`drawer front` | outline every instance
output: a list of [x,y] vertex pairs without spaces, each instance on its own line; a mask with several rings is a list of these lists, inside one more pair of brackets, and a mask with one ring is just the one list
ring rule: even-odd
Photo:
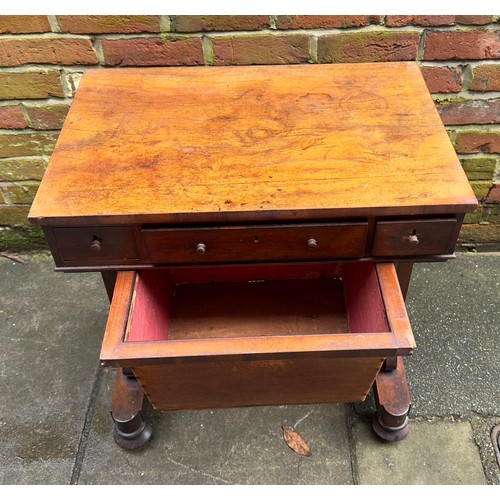
[[234,262],[250,262],[272,260],[309,260],[348,257],[358,257],[364,254],[368,223],[349,223],[285,226],[263,226],[173,229],[144,229],[142,234],[147,260],[156,263]]
[[133,227],[115,226],[109,227],[56,228],[53,230],[59,252],[65,262],[72,262],[97,263],[103,261],[120,261],[132,259],[136,259],[139,257],[134,235],[134,231]]
[[455,244],[455,236],[458,222],[454,219],[439,219],[435,220],[381,221],[377,222],[373,248],[373,256],[401,256],[449,254],[453,252]]

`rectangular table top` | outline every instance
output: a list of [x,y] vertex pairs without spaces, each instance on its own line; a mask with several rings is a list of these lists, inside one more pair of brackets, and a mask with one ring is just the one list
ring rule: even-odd
[[277,66],[90,69],[85,72],[29,215],[30,221],[40,225],[255,221],[339,217],[443,214],[472,212],[477,203],[416,63],[385,63]]

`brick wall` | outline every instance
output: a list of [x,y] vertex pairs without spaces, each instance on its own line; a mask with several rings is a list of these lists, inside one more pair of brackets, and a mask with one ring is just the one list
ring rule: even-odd
[[478,244],[500,241],[500,15],[395,16],[356,15],[352,16],[0,16],[0,249],[23,250],[45,247],[41,232],[27,223],[26,217],[83,71],[89,67],[185,65],[305,64],[413,60],[418,61],[427,84],[480,203],[478,211],[467,216],[460,241]]

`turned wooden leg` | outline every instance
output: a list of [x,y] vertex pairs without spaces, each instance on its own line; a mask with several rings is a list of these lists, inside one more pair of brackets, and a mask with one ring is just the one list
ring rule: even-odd
[[377,411],[373,418],[372,424],[375,432],[379,437],[387,441],[399,441],[405,438],[409,431],[410,426],[408,416],[411,405],[411,401],[405,371],[401,357],[397,357],[397,367],[391,371],[380,371],[373,386]]
[[411,261],[400,261],[396,263],[396,271],[402,294],[404,299],[406,300],[406,298],[411,278],[414,263]]
[[111,302],[117,277],[117,272],[115,271],[102,271],[101,274],[106,290],[108,297],[110,301]]
[[148,402],[141,387],[133,375],[127,375],[121,367],[117,373],[116,382],[111,404],[111,415],[115,425],[113,433],[114,438],[117,444],[121,447],[128,450],[137,449],[145,445],[150,439],[152,435],[152,426],[149,418],[146,414]]

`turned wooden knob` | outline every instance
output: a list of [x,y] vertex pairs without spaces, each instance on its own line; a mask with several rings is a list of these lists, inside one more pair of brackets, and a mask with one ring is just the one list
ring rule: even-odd
[[206,251],[206,245],[203,243],[198,243],[196,247],[196,253],[203,255]]
[[95,253],[97,253],[101,251],[102,247],[101,241],[96,238],[94,238],[90,245],[90,250]]
[[408,237],[409,244],[412,246],[416,246],[420,243],[419,242],[418,238],[416,234],[413,234]]
[[307,242],[307,247],[309,250],[313,250],[317,248],[318,245],[316,239],[312,238],[309,238]]

